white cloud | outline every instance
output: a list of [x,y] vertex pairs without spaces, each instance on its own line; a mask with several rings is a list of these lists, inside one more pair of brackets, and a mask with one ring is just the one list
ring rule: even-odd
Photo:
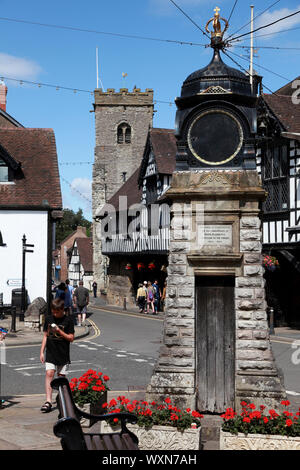
[[92,181],[87,178],[75,178],[71,183],[70,190],[71,192],[70,197],[76,199],[76,203],[74,200],[70,200],[69,196],[64,195],[63,200],[64,198],[64,208],[68,208],[73,210],[75,213],[77,210],[77,206],[82,208],[85,219],[91,220],[92,216]]
[[10,55],[5,53],[0,53],[0,76],[8,77],[16,79],[32,80],[35,79],[42,70],[42,68],[35,62],[29,59],[24,58]]
[[[282,9],[264,13],[261,17],[258,18],[255,24],[255,29],[264,25],[272,23],[282,18],[292,14],[299,10],[300,10],[300,5],[294,9],[282,8]],[[294,27],[300,24],[300,14],[299,14],[279,22],[274,25],[267,28],[261,30],[257,32],[257,35],[270,34],[275,34],[283,30],[289,29]],[[270,36],[265,36],[265,38],[274,38],[274,35]]]
[[92,183],[90,179],[86,178],[76,178],[72,181],[71,186],[71,192],[73,196],[77,198],[79,197],[80,198],[87,203],[92,200]]

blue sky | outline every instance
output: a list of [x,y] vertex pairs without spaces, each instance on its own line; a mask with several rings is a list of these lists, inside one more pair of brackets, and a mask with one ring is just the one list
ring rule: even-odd
[[[174,128],[175,115],[174,98],[180,94],[181,84],[190,73],[204,66],[210,61],[212,53],[210,48],[148,40],[128,38],[106,34],[91,33],[41,26],[6,20],[11,19],[119,34],[206,44],[209,40],[168,0],[102,0],[81,2],[74,0],[43,2],[35,0],[19,1],[0,0],[0,26],[1,36],[0,59],[0,75],[8,86],[7,111],[26,127],[53,128],[56,138],[64,206],[76,210],[81,206],[86,217],[91,220],[91,189],[92,165],[84,162],[92,162],[94,157],[94,120],[92,91],[96,88],[96,47],[99,52],[99,67],[100,79],[104,89],[126,87],[131,91],[133,87],[154,89],[155,109],[154,127]],[[260,49],[259,46],[300,47],[300,14],[256,34],[255,45],[258,49],[255,68],[264,78],[264,84],[274,91],[299,75],[300,50],[286,50]],[[177,4],[202,28],[213,15],[216,4],[221,8],[221,16],[228,18],[235,0],[176,0]],[[230,22],[229,34],[234,33],[250,20],[250,4],[255,5],[256,16],[277,0],[239,0]],[[255,28],[267,24],[300,9],[300,0],[287,0],[278,2],[255,21]],[[248,68],[246,49],[235,47],[230,51],[243,57],[234,57],[243,67]],[[9,78],[53,85],[54,87],[31,85],[7,79]],[[248,35],[239,45],[249,46],[250,40]],[[237,34],[250,31],[248,25]],[[69,88],[72,90],[56,90],[56,86]],[[223,56],[224,61],[235,67],[229,59]],[[262,69],[261,66],[273,71],[276,75]],[[86,90],[74,93],[74,89]],[[294,29],[288,32],[281,32],[288,29]]]

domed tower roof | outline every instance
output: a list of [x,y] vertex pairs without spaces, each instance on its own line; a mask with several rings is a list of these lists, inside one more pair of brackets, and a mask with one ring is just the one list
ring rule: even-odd
[[215,47],[214,50],[214,54],[210,63],[205,67],[196,71],[189,75],[183,83],[181,91],[181,98],[190,97],[204,92],[211,87],[219,87],[224,90],[224,93],[233,93],[245,95],[252,95],[249,75],[248,75],[237,69],[230,67],[222,61],[219,48]]

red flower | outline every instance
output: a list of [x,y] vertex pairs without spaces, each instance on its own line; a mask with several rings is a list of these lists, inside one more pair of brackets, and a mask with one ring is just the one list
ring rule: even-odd
[[103,378],[104,381],[107,381],[111,379],[106,375],[104,375]]
[[197,411],[193,411],[192,414],[193,417],[198,418],[203,418],[203,415],[202,415],[198,412]]
[[83,382],[80,384],[79,383],[78,390],[84,390],[88,389],[88,384],[87,384]]
[[164,401],[166,402],[164,403],[170,404],[171,403],[171,399],[170,398],[166,398]]
[[291,419],[287,419],[286,422],[286,426],[289,427],[293,425],[293,421]]
[[270,412],[269,413],[271,417],[271,419],[275,418],[279,416],[276,412],[276,411],[272,409],[268,411]]
[[173,421],[177,420],[180,418],[175,414],[171,414],[170,419]]
[[249,408],[254,409],[257,407],[252,403],[249,405]]
[[267,421],[269,421],[267,417],[263,417],[263,420],[265,424],[269,422]]
[[256,419],[260,419],[261,417],[261,413],[259,411],[255,411],[251,413],[249,414],[251,415],[249,415],[251,419],[256,418]]
[[284,406],[289,406],[290,405],[290,401],[288,400],[284,400],[280,402],[282,403],[281,404]]
[[244,422],[249,423],[251,422],[250,418],[248,417],[244,417],[243,420]]

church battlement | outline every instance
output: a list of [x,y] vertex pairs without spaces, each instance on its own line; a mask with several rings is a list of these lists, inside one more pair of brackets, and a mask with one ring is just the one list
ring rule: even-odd
[[148,105],[153,106],[153,89],[147,88],[143,91],[139,88],[134,88],[132,92],[129,91],[128,88],[120,88],[119,92],[113,88],[108,88],[105,92],[101,89],[95,89],[94,94],[95,104],[94,102],[94,107],[99,106],[120,106],[125,105],[130,106],[143,106]]

